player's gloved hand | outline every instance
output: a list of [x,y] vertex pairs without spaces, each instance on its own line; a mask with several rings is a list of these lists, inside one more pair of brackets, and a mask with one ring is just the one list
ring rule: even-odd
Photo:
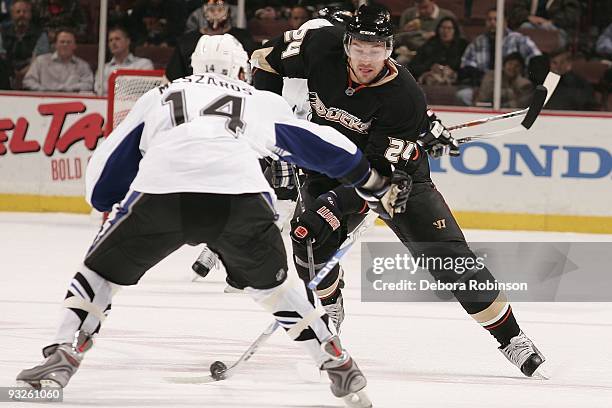
[[299,215],[291,221],[291,231],[290,235],[293,240],[301,244],[305,244],[308,239],[312,239],[313,248],[320,247],[340,226],[341,212],[337,205],[336,197],[334,192],[329,192],[320,196],[310,205],[306,209],[303,213]]
[[292,165],[284,161],[280,160],[274,160],[270,162],[271,179],[271,183],[273,188],[286,188],[291,189],[295,187],[294,169]]
[[426,150],[431,157],[437,158],[445,154],[456,156],[460,155],[459,146],[458,142],[452,137],[450,133],[432,111],[428,109],[427,113],[430,123],[429,130],[423,133],[418,140],[419,144]]
[[357,193],[365,200],[370,208],[379,214],[382,219],[392,219],[396,214],[405,212],[407,203],[412,186],[412,177],[400,169],[395,169],[389,181],[385,183],[382,187],[374,190],[370,190],[362,187],[356,188]]

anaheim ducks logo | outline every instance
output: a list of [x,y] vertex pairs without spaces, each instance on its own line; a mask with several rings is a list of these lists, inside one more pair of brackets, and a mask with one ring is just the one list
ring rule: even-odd
[[344,110],[332,107],[328,108],[325,106],[318,96],[316,92],[309,92],[309,100],[313,111],[320,117],[326,120],[338,123],[350,130],[363,134],[367,134],[371,125],[371,121],[364,123],[362,120],[355,116],[350,114]]

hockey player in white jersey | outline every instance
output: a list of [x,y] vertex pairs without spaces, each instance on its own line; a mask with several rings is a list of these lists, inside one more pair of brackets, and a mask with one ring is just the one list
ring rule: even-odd
[[[282,96],[287,102],[291,108],[295,116],[300,119],[309,120],[311,111],[310,104],[308,97],[308,87],[306,79],[296,78],[283,78]],[[282,160],[269,160],[267,172],[269,173],[270,182],[273,188],[294,191],[295,187],[294,169],[292,165]],[[192,266],[195,276],[191,279],[194,281],[208,275],[212,269],[219,265],[220,262],[217,254],[208,246],[205,244],[203,249]],[[308,30],[333,25],[330,21],[324,18],[316,18],[306,22],[300,26],[299,30]],[[290,200],[283,200],[279,206],[278,211],[282,222],[287,217],[292,215],[296,205]],[[227,292],[234,292],[235,288],[230,285],[224,290]]]
[[193,75],[151,90],[140,98],[126,118],[95,151],[88,165],[86,177],[86,199],[99,211],[113,210],[90,247],[81,266],[69,285],[60,326],[54,340],[43,349],[44,362],[17,375],[18,383],[35,387],[56,386],[65,387],[76,371],[110,311],[113,294],[122,286],[137,284],[145,272],[184,244],[208,243],[222,258],[230,278],[279,321],[291,339],[300,343],[320,367],[330,375],[332,393],[351,406],[372,406],[365,392],[366,379],[339,340],[318,298],[298,279],[287,275],[287,259],[279,229],[275,226],[274,194],[258,166],[258,158],[264,156],[279,157],[303,167],[315,170],[354,186],[370,198],[373,208],[389,217],[402,210],[406,203],[408,192],[400,173],[389,181],[370,168],[368,162],[356,146],[334,129],[296,119],[285,101],[279,95],[257,90],[241,80],[247,69],[247,57],[239,43],[229,36],[202,36],[192,57]]

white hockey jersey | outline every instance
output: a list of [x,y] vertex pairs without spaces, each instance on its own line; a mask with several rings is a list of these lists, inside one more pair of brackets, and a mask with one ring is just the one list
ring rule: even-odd
[[260,91],[243,82],[220,75],[206,74],[180,78],[164,86],[152,89],[141,97],[124,120],[95,151],[88,164],[86,176],[86,199],[93,207],[104,212],[122,199],[129,189],[141,192],[158,194],[178,192],[193,192],[231,194],[273,192],[261,171],[258,159],[265,156],[278,157],[295,164],[353,184],[359,184],[369,174],[369,165],[355,145],[331,127],[317,125],[294,117],[289,106],[281,97],[270,92]]

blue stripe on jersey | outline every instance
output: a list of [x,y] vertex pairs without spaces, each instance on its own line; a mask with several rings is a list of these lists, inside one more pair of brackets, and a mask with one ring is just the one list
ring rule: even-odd
[[348,174],[362,162],[362,153],[358,148],[354,154],[352,154],[340,147],[330,143],[322,139],[315,134],[304,128],[290,125],[289,124],[275,124],[276,141],[275,145],[291,154],[290,156],[284,156],[283,159],[304,168],[326,174],[328,177],[337,179],[342,178]]
[[141,123],[129,133],[113,152],[109,157],[99,178],[93,190],[91,200],[93,207],[100,211],[109,211],[115,203],[121,201],[127,192],[138,171],[140,161],[143,157],[139,149],[144,123]]

